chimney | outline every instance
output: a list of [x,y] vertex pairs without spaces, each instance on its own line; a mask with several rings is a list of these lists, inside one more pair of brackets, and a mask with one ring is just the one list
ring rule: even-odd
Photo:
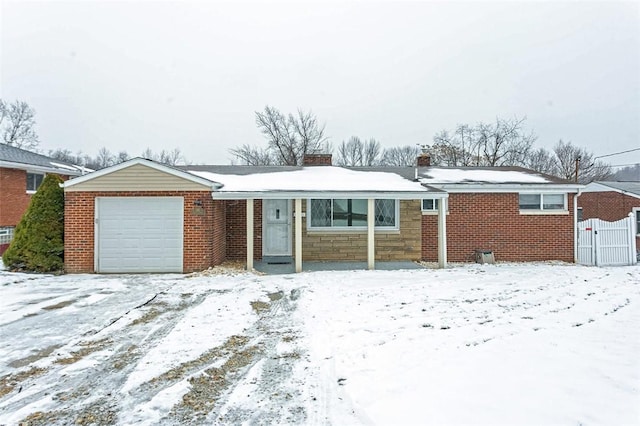
[[421,153],[417,158],[417,166],[420,167],[427,167],[431,165],[431,160],[430,155],[426,153]]
[[332,166],[332,154],[304,154],[303,161],[303,166]]

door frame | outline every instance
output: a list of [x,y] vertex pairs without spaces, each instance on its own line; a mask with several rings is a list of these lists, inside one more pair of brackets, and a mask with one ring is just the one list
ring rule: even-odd
[[[287,256],[290,257],[293,255],[292,246],[293,236],[292,219],[293,215],[292,210],[292,199],[262,199],[262,206],[262,257],[283,257]],[[287,241],[287,253],[270,254],[266,252],[266,242],[267,216],[266,211],[268,206],[267,206],[270,201],[286,201],[287,203],[288,214],[287,221],[288,236]]]

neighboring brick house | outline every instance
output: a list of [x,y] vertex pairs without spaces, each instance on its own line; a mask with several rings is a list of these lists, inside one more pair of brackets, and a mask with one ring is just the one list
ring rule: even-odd
[[4,252],[12,238],[14,230],[28,206],[32,196],[36,191],[46,174],[56,174],[61,176],[65,179],[82,174],[82,168],[39,154],[4,144],[0,144],[0,255]]
[[629,182],[599,181],[590,183],[581,191],[581,195],[578,198],[578,204],[580,220],[596,218],[610,222],[614,222],[627,217],[632,214],[634,218],[636,239],[636,247],[640,247],[640,182]]
[[187,166],[177,169],[139,158],[65,182],[65,264],[68,272],[188,272],[204,269],[230,259],[245,260],[250,269],[254,261],[294,263],[296,271],[301,271],[303,261],[366,261],[371,270],[378,261],[401,260],[437,261],[444,267],[448,261],[471,261],[477,249],[493,251],[498,260],[524,261],[543,260],[575,261],[575,195],[582,186],[519,168],[444,168],[427,166],[423,157],[420,167],[332,168],[329,155],[307,156],[303,167],[211,166]]

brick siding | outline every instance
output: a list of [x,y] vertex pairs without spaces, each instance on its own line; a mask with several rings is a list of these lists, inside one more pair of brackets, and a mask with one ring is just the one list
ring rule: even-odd
[[26,193],[26,180],[27,172],[24,170],[0,168],[0,226],[16,226],[29,205],[31,199],[31,195]]
[[[223,239],[216,239],[225,233],[224,222],[224,215],[214,215],[224,210],[223,202],[212,200],[209,191],[142,191],[138,192],[65,192],[65,267],[67,272],[74,273],[95,272],[94,259],[94,237],[95,197],[173,196],[184,197],[183,272],[189,272],[202,270],[222,262],[226,255]],[[201,200],[204,213],[193,203],[197,200]]]
[[[470,262],[475,260],[474,255],[476,249],[492,250],[497,261],[533,261],[556,260],[574,262],[573,194],[569,194],[568,199],[569,214],[525,215],[519,213],[519,197],[517,193],[466,194],[449,194],[449,212],[447,216],[447,259],[452,262]],[[422,259],[428,261],[437,261],[437,215],[423,215],[422,220]]]
[[[226,217],[227,221],[226,236],[226,249],[227,259],[232,260],[246,260],[246,200],[230,200],[226,202]],[[254,200],[254,259],[258,260],[262,259],[262,200]]]

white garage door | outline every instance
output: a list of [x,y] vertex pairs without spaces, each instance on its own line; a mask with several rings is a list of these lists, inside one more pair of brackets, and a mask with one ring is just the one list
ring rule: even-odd
[[174,272],[183,272],[183,197],[97,197],[96,202],[96,272],[111,273]]

